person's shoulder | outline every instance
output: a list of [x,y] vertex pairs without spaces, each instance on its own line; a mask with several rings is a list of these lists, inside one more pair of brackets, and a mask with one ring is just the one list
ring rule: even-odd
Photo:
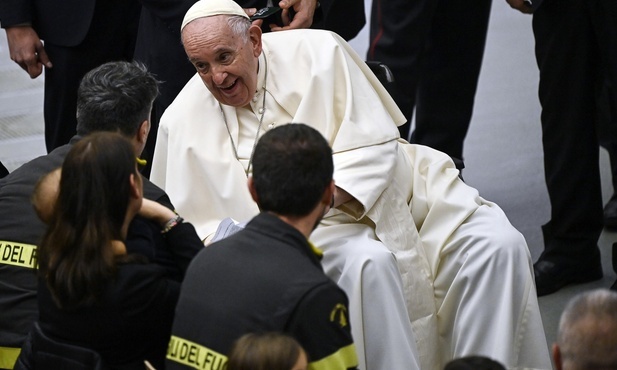
[[200,92],[208,92],[207,88],[201,79],[199,74],[195,73],[195,74],[185,85],[168,108],[174,109],[182,108],[188,102],[203,99],[204,95]]
[[248,229],[243,229],[233,234],[206,246],[201,250],[197,254],[193,259],[190,264],[187,271],[187,279],[189,275],[200,275],[200,271],[206,268],[219,268],[221,264],[230,259],[235,259],[238,252],[249,246],[260,243]]
[[171,104],[167,107],[161,118],[159,125],[165,127],[172,125],[176,126],[180,125],[189,128],[196,122],[200,122],[195,118],[200,116],[195,112],[202,112],[206,109],[218,109],[218,104],[203,82],[197,72],[186,84],[178,94]]
[[300,43],[315,43],[319,44],[319,42],[329,44],[327,43],[337,44],[344,40],[338,35],[332,31],[319,29],[296,29],[292,30],[288,30],[279,32],[270,32],[263,35],[263,40],[269,43],[277,43],[293,41]]
[[[285,71],[296,74],[299,68],[305,67],[313,72],[303,74],[303,77],[311,76],[315,73],[333,73],[332,63],[337,64],[344,60],[343,55],[347,54],[349,48],[341,37],[331,31],[314,29],[301,29],[267,33],[263,37],[264,50],[270,57],[269,61],[272,65],[272,70]],[[294,80],[296,84],[300,84],[308,78],[298,78]]]
[[34,215],[31,205],[31,197],[34,187],[42,176],[61,166],[68,149],[64,150],[64,146],[49,154],[38,157],[20,166],[0,180],[0,200],[3,204],[3,209],[7,204],[11,204],[10,208],[17,207],[22,207],[30,211]]
[[50,153],[35,158],[25,163],[10,173],[2,179],[2,183],[4,184],[23,179],[25,178],[37,180],[41,176],[61,166],[64,158],[70,149],[70,145],[67,144],[54,150]]
[[317,285],[312,289],[314,296],[319,297],[328,297],[331,299],[339,300],[347,306],[347,296],[345,292],[331,279],[324,273],[322,273],[323,278],[321,284]]
[[174,210],[175,209],[167,193],[161,188],[155,184],[151,182],[148,178],[142,176],[143,180],[143,184],[144,198],[155,201],[165,206],[170,209]]
[[[210,258],[219,258],[219,256],[226,256],[235,253],[233,252],[247,243],[252,244],[259,242],[249,235],[251,234],[250,230],[242,229],[232,234],[208,245],[200,254],[201,255],[213,256]],[[206,259],[211,257],[200,257]]]
[[199,275],[199,272],[204,269],[206,265],[212,264],[217,265],[220,255],[223,254],[224,255],[228,248],[225,248],[225,246],[228,242],[227,237],[226,239],[207,245],[194,256],[187,269],[185,281],[189,275]]

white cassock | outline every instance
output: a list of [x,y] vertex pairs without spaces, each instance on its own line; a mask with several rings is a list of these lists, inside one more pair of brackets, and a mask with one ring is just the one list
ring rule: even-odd
[[346,291],[350,301],[350,320],[362,370],[439,369],[450,359],[467,355],[484,355],[500,361],[510,368],[552,369],[537,300],[530,256],[524,238],[511,225],[499,207],[481,198],[476,190],[464,184],[449,157],[429,148],[410,144],[400,139],[396,125],[406,120],[391,98],[360,57],[338,36],[327,31],[295,30],[262,35],[263,51],[259,60],[258,91],[248,109],[219,105],[197,74],[185,87],[165,113],[160,123],[151,177],[152,181],[166,190],[181,215],[194,224],[202,239],[212,235],[222,219],[229,216],[239,221],[248,220],[259,212],[246,186],[246,170],[260,125],[259,136],[269,128],[288,123],[305,123],[321,131],[333,149],[336,185],[351,194],[355,199],[330,212],[311,236],[312,242],[324,250],[323,270]]

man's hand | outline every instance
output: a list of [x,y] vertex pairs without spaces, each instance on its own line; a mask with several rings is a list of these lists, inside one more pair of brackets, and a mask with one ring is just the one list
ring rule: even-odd
[[[274,24],[270,25],[272,31],[280,31],[290,29],[294,29],[309,28],[313,22],[313,18],[317,5],[317,0],[281,0],[278,5],[282,8],[282,17],[283,23],[287,26],[281,27]],[[292,20],[290,17],[290,11],[292,8],[295,13]]]
[[506,0],[507,3],[514,9],[516,9],[523,13],[528,14],[532,14],[533,10],[528,4],[523,1],[525,0]]
[[[257,9],[255,8],[244,8],[245,13],[250,17],[254,15],[257,11]],[[252,24],[257,26],[261,28],[261,27],[263,23],[263,19],[257,19],[253,21]]]
[[48,68],[52,68],[52,64],[49,59],[42,43],[35,30],[30,26],[14,26],[6,29],[7,38],[10,52],[10,58],[29,74],[31,78],[37,78],[42,72],[43,65]]

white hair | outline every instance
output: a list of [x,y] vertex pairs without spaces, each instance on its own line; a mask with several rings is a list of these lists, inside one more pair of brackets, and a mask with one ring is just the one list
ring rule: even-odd
[[251,25],[251,21],[244,17],[232,15],[228,17],[228,24],[233,33],[238,36],[242,38],[244,42],[249,42],[249,35],[248,31]]
[[600,370],[617,369],[617,293],[606,289],[598,289],[582,293],[573,298],[567,305],[560,319],[557,340],[557,344],[560,349],[564,369],[595,369]]

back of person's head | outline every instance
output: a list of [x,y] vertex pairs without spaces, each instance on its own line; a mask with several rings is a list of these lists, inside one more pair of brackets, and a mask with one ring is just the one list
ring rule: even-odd
[[149,73],[144,65],[136,62],[115,61],[106,63],[88,72],[82,79],[78,90],[77,105],[77,133],[82,136],[95,132],[102,131],[119,132],[128,137],[133,137],[137,132],[140,126],[145,120],[149,120],[152,104],[158,93],[158,81]]
[[35,186],[31,199],[33,206],[38,217],[46,224],[50,222],[58,195],[61,172],[60,168],[59,168],[41,177]]
[[114,271],[114,255],[111,248],[112,240],[123,240],[122,230],[132,192],[132,181],[141,181],[136,168],[136,160],[132,145],[128,140],[118,133],[102,133],[89,134],[73,146],[67,155],[62,166],[59,189],[51,214],[49,227],[43,239],[39,253],[39,271],[46,280],[58,305],[62,307],[73,307],[93,302],[101,292],[105,281]]
[[332,151],[324,137],[316,130],[304,124],[288,124],[271,129],[258,140],[253,157],[253,181],[258,199],[258,204],[261,210],[287,216],[304,216],[310,213],[319,202],[326,189],[332,181],[333,169]]
[[307,362],[306,355],[300,344],[292,337],[279,333],[264,333],[260,334],[250,333],[241,337],[235,342],[229,355],[227,366],[227,370],[305,370],[307,366]]
[[560,319],[557,340],[553,348],[554,361],[557,369],[576,370],[580,369],[601,370],[617,369],[617,293],[606,289],[597,289],[592,291],[582,293],[574,297],[567,305]]
[[445,365],[444,370],[506,370],[504,366],[500,363],[487,357],[483,356],[467,356],[455,359],[454,359],[449,362]]

